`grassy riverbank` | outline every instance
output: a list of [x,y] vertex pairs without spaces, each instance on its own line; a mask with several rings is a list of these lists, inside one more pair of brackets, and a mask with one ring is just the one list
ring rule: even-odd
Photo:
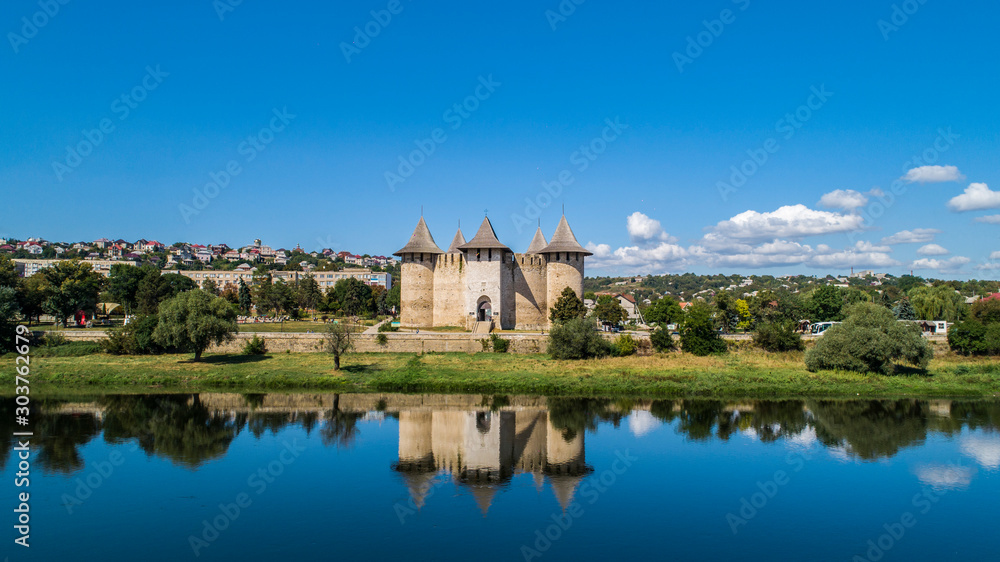
[[[700,358],[682,353],[583,361],[555,361],[544,355],[487,354],[351,354],[344,359],[342,371],[334,372],[330,355],[311,353],[276,354],[258,357],[237,355],[207,355],[202,362],[194,363],[189,355],[127,357],[93,354],[76,357],[42,356],[32,357],[32,393],[84,390],[140,392],[173,390],[186,391],[230,390],[241,391],[310,390],[348,392],[455,392],[595,396],[599,395],[756,397],[857,396],[959,396],[1000,397],[1000,362],[947,356],[934,360],[926,373],[914,372],[891,376],[833,372],[810,373],[804,369],[801,353],[771,354],[755,351],[740,351],[721,356]],[[2,388],[14,390],[13,368],[0,375]]]

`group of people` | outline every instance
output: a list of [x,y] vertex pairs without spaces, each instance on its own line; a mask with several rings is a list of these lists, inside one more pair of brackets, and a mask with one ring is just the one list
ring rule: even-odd
[[262,316],[237,316],[237,324],[264,323],[279,323],[289,321],[291,317],[285,316],[272,317]]

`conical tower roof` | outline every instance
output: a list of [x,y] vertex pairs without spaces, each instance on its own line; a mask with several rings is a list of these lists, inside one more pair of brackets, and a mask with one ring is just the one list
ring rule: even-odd
[[473,239],[467,243],[460,246],[459,249],[463,250],[468,249],[499,249],[508,251],[512,251],[498,240],[492,225],[486,216],[483,222]]
[[401,256],[404,254],[421,253],[426,254],[443,254],[444,252],[437,246],[422,216],[419,221],[408,243],[403,247],[392,255]]
[[411,472],[403,473],[403,478],[409,491],[410,496],[413,501],[415,506],[419,509],[425,505],[428,494],[435,482],[436,474],[432,472],[417,473]]
[[473,485],[471,491],[472,494],[478,506],[484,517],[486,517],[494,497],[496,493],[496,489],[492,486],[488,485]]
[[564,513],[572,502],[576,489],[582,480],[582,477],[578,476],[555,475],[549,477],[553,491]]
[[544,236],[540,227],[538,227],[534,236],[526,252],[528,254],[539,254],[548,244]]
[[593,254],[580,245],[576,239],[564,215],[561,218],[550,243],[544,249],[539,252],[545,254],[559,252],[571,252],[580,253],[586,256],[593,255]]
[[459,228],[456,233],[454,238],[446,253],[448,254],[461,253],[459,247],[466,243],[464,236],[460,228]]

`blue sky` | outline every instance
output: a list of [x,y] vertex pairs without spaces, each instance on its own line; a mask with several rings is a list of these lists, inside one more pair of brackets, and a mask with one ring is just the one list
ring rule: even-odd
[[[4,200],[0,235],[72,241],[122,237],[239,245],[260,237],[272,245],[388,254],[405,244],[422,209],[439,246],[449,244],[459,220],[470,237],[487,211],[501,240],[519,252],[528,246],[537,219],[550,237],[563,206],[579,240],[598,254],[587,263],[590,275],[645,272],[843,273],[851,267],[941,277],[995,278],[992,254],[1000,249],[1000,191],[996,54],[992,25],[1000,11],[993,2],[850,2],[811,4],[787,1],[731,0],[688,3],[557,1],[477,5],[455,2],[378,1],[273,4],[246,0],[237,6],[204,0],[160,4],[69,1],[49,17],[37,1],[13,0],[0,6],[0,67],[6,79],[0,95],[0,187]],[[752,171],[738,189],[730,190],[734,167]]]

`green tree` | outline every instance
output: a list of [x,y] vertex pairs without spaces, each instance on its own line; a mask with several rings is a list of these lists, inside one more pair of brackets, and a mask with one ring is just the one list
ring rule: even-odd
[[747,331],[751,329],[753,322],[753,318],[750,311],[749,303],[744,299],[737,299],[735,302],[735,309],[738,320],[737,321],[737,328]]
[[250,313],[252,306],[252,302],[251,291],[242,278],[239,281],[238,300],[240,310],[246,315]]
[[7,255],[0,254],[0,287],[7,287],[16,288],[19,282],[19,278],[16,272],[15,264]]
[[353,334],[349,326],[341,322],[333,322],[327,325],[327,330],[325,334],[325,345],[327,352],[333,355],[334,361],[334,370],[340,370],[341,359],[342,355],[353,349]]
[[395,310],[397,315],[400,310],[401,298],[401,286],[399,282],[395,282],[392,288],[387,292],[386,299],[386,306],[391,310]]
[[729,291],[721,291],[716,294],[714,299],[715,315],[715,320],[722,329],[727,333],[731,331],[738,322],[739,315],[736,309],[736,300]]
[[554,324],[550,332],[548,348],[547,350],[550,356],[555,359],[583,359],[608,356],[611,352],[611,344],[602,337],[591,320],[584,318],[573,318],[564,322]]
[[334,290],[342,312],[348,315],[364,315],[369,312],[368,307],[371,297],[371,287],[356,278],[339,279],[334,286]]
[[147,275],[159,277],[161,272],[156,268],[151,266],[134,266],[122,264],[114,264],[111,269],[107,284],[107,289],[117,303],[121,304],[127,314],[131,314],[138,305],[138,296],[140,284]]
[[950,322],[956,322],[962,319],[966,306],[963,297],[951,287],[945,286],[930,287],[924,286],[919,286],[910,290],[908,294],[919,320],[944,320]]
[[711,316],[711,308],[706,304],[699,302],[689,307],[686,318],[681,330],[681,347],[683,351],[699,356],[709,355],[715,353],[724,353],[727,349],[727,345],[715,329],[713,320]]
[[256,269],[252,278],[252,289],[253,303],[259,314],[265,314],[273,309],[273,302],[272,298],[273,288],[273,278],[271,272],[263,264]]
[[620,305],[617,299],[608,295],[603,295],[599,298],[595,308],[595,314],[601,322],[617,325],[624,321],[627,317],[627,313],[624,308]]
[[902,298],[892,310],[897,320],[917,320],[917,314],[912,304],[908,298]]
[[586,315],[586,308],[583,302],[577,295],[573,289],[567,286],[562,291],[559,297],[550,310],[550,320],[553,324],[558,323],[566,322],[573,319],[582,318]]
[[62,261],[41,270],[39,274],[43,275],[50,289],[48,296],[42,305],[43,310],[47,313],[52,315],[65,326],[69,317],[81,310],[90,314],[94,313],[103,282],[103,278],[100,274],[93,271],[90,264],[73,261]]
[[180,274],[163,274],[155,267],[145,268],[145,274],[139,283],[136,295],[137,309],[140,314],[151,315],[157,313],[161,303],[183,292],[195,289],[197,286],[193,280]]
[[650,333],[651,344],[656,352],[663,352],[672,351],[676,349],[676,344],[670,332],[662,327],[658,327]]
[[20,309],[18,304],[17,293],[13,287],[9,286],[0,286],[0,355],[13,350],[15,346],[15,342],[17,319]]
[[213,343],[217,345],[232,340],[237,330],[235,309],[224,299],[211,295],[201,290],[195,289],[180,294],[164,302],[160,306],[157,325],[153,335],[154,342],[164,347],[174,347],[183,351],[195,352],[195,362],[200,360],[203,352]]
[[843,323],[829,328],[818,341],[814,347],[806,352],[805,361],[809,371],[836,369],[863,372],[890,374],[896,370],[895,363],[900,361],[908,363],[924,370],[934,353],[916,325],[898,322],[890,310],[874,303],[859,303],[845,309],[846,318]]
[[212,279],[206,279],[202,284],[202,290],[214,296],[219,296],[219,289],[217,283]]
[[662,325],[679,323],[683,318],[683,311],[680,307],[679,303],[672,297],[666,296],[656,301],[644,311],[645,320],[649,323],[658,324]]
[[44,312],[43,305],[50,293],[50,286],[43,275],[36,274],[21,280],[17,287],[18,295],[18,302],[22,315],[30,324],[33,319],[38,319],[40,315]]
[[315,310],[323,296],[322,292],[318,283],[311,274],[308,274],[299,281],[297,288],[297,300],[300,307],[307,310]]
[[844,297],[840,288],[832,285],[823,285],[816,290],[810,297],[807,307],[807,312],[813,322],[838,321],[842,318],[841,311],[844,306]]
[[760,324],[753,336],[754,345],[766,351],[773,352],[802,351],[805,347],[800,334],[795,331],[796,324],[787,320],[783,322],[772,322]]

